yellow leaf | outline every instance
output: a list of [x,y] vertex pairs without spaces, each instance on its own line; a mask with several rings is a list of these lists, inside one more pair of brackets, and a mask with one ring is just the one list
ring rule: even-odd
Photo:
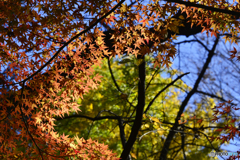
[[179,33],[179,29],[176,25],[172,25],[171,27],[170,25],[170,29],[174,32],[177,33]]
[[138,67],[141,63],[142,65],[143,59],[138,59],[136,63],[136,64]]
[[122,12],[126,12],[127,10],[127,4],[122,4],[120,9]]
[[156,123],[155,121],[153,126],[156,130],[157,129],[160,127],[157,122]]
[[143,114],[143,118],[147,118],[145,114]]
[[149,128],[149,124],[147,124],[143,125],[147,128]]
[[137,159],[137,158],[136,154],[132,153],[130,153],[132,157],[132,158]]
[[157,119],[159,118],[151,117],[151,120],[158,123],[162,123]]
[[154,145],[158,143],[157,139],[154,138],[152,143],[154,144]]
[[161,135],[165,132],[162,130],[157,130],[157,132],[160,136]]
[[184,20],[185,19],[183,15],[181,15],[180,14],[179,19]]
[[87,110],[90,111],[94,110],[93,109],[93,104],[91,102],[91,104],[87,106]]
[[73,143],[74,142],[70,143],[70,147],[76,149],[78,147]]
[[36,124],[40,124],[42,122],[41,118],[37,117],[36,118]]

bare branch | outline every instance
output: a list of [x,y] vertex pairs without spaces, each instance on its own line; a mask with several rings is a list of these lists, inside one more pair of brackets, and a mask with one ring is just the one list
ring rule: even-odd
[[133,145],[136,140],[138,133],[142,123],[142,119],[145,103],[145,79],[146,75],[145,60],[145,56],[142,57],[138,56],[138,59],[141,59],[142,63],[139,66],[139,75],[138,92],[138,101],[136,113],[136,117],[134,121],[134,122],[129,138],[123,151],[120,158],[123,160],[126,160],[128,157],[130,153],[131,149]]
[[176,2],[174,3],[184,4],[186,6],[190,6],[204,9],[209,10],[216,12],[224,13],[237,16],[240,17],[240,12],[232,11],[224,9],[216,8],[208,6],[202,5],[203,4],[198,4],[190,2],[188,2],[180,0],[165,0],[168,2]]
[[176,78],[175,80],[170,83],[160,91],[157,93],[157,94],[149,104],[144,112],[146,115],[146,113],[150,108],[153,103],[159,95],[169,87],[175,83],[178,79],[180,79],[185,75],[189,74],[191,72],[187,72],[187,73],[181,75]]
[[[212,48],[209,52],[208,57],[197,79],[192,90],[189,93],[182,103],[180,107],[179,111],[175,120],[175,123],[171,129],[172,130],[176,130],[179,124],[178,120],[180,119],[181,115],[183,112],[190,99],[197,90],[198,86],[204,75],[210,63],[219,40],[219,35],[216,39]],[[170,131],[165,142],[159,159],[162,160],[166,160],[169,147],[173,138],[176,132]]]

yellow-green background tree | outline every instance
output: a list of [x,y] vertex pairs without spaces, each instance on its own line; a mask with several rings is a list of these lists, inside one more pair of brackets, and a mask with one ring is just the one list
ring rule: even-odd
[[[91,138],[107,145],[120,156],[123,149],[121,138],[128,139],[132,126],[133,120],[136,115],[137,95],[138,85],[138,67],[141,61],[134,57],[125,55],[123,57],[111,59],[111,61],[105,59],[100,67],[95,65],[94,70],[94,74],[98,74],[102,76],[102,82],[97,89],[91,91],[78,100],[81,112],[77,113],[72,113],[68,116],[66,115],[63,119],[59,117],[55,127],[58,132],[67,134],[73,136],[77,135],[86,139]],[[159,153],[162,149],[162,145],[170,129],[181,102],[179,98],[184,91],[189,91],[190,88],[181,80],[177,81],[165,90],[153,101],[154,97],[166,86],[174,80],[166,75],[180,74],[176,70],[168,71],[166,69],[154,68],[151,60],[153,55],[146,57],[146,102],[145,111],[149,107],[144,117],[141,128],[136,141],[131,152],[132,159],[158,159]],[[186,159],[211,159],[208,155],[213,148],[204,135],[199,132],[202,132],[208,136],[213,136],[212,132],[212,128],[204,129],[209,126],[209,121],[213,113],[212,109],[215,105],[215,101],[210,98],[203,103],[196,103],[196,113],[187,109],[182,117],[177,133],[170,147],[169,158],[176,159],[183,159],[182,152],[176,151],[182,149],[183,145],[185,150],[188,154]],[[204,119],[202,123],[199,123],[198,120],[193,118],[195,116]],[[212,146],[218,147],[221,142],[215,142]],[[124,134],[120,132],[120,128],[124,130]],[[215,131],[214,136],[219,135]],[[165,73],[165,78],[161,76]],[[117,88],[114,82],[116,80]]]

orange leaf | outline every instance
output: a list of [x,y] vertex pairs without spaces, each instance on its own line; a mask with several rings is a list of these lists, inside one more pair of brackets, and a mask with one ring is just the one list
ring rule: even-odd
[[214,131],[218,132],[221,132],[223,130],[220,128]]
[[201,124],[203,120],[204,119],[200,119],[196,122],[200,124]]

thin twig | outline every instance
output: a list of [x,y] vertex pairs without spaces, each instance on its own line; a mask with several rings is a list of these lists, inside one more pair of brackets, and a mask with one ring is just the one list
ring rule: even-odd
[[145,115],[150,108],[153,103],[159,95],[169,87],[174,84],[177,80],[181,78],[185,75],[189,74],[191,72],[188,72],[179,76],[173,81],[170,83],[160,91],[156,94],[156,95],[148,105],[145,111],[144,110]]
[[25,119],[24,114],[22,110],[23,104],[23,94],[25,83],[24,81],[22,86],[21,93],[21,99],[22,105],[19,105],[20,110],[23,122],[24,122],[27,132],[31,138],[37,148],[42,159],[43,160],[43,156],[41,150],[35,141],[33,137],[28,128],[28,125]]

